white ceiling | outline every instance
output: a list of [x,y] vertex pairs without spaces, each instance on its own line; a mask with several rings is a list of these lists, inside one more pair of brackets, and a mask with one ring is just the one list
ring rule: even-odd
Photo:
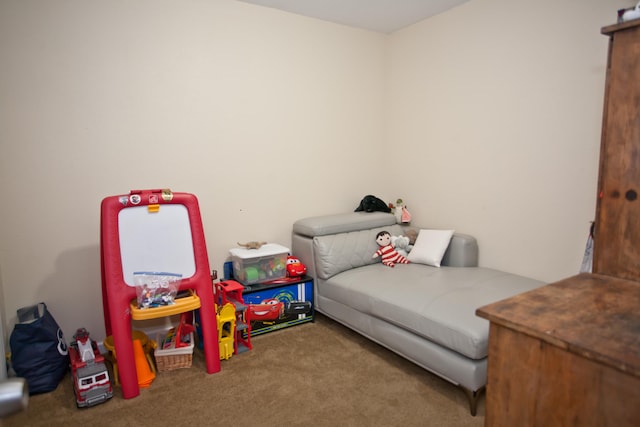
[[386,33],[390,33],[457,6],[470,0],[239,0],[246,2],[282,10],[293,13],[355,27]]

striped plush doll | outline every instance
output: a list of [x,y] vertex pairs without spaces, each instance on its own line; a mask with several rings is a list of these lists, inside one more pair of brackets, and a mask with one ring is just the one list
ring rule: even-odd
[[374,253],[372,258],[382,257],[382,263],[387,266],[394,267],[396,263],[407,264],[411,262],[402,255],[397,252],[391,243],[391,234],[387,231],[380,231],[376,237],[376,241],[380,248]]

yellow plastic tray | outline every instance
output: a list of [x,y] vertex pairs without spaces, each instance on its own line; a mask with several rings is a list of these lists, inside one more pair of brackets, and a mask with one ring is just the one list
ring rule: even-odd
[[175,304],[165,306],[150,308],[138,308],[138,304],[136,299],[133,299],[130,303],[131,318],[135,320],[145,320],[177,314],[197,309],[201,306],[199,298],[191,288],[188,296],[175,299]]

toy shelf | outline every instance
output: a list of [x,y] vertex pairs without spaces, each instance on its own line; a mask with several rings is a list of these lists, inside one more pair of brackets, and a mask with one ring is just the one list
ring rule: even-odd
[[228,301],[234,305],[237,315],[235,327],[236,329],[236,353],[242,353],[250,350],[251,348],[247,342],[247,337],[250,333],[250,326],[245,320],[245,314],[248,308],[248,306],[232,298],[228,298]]

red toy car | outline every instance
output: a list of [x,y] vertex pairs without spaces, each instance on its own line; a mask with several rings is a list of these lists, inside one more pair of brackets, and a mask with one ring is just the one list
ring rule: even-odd
[[286,272],[288,277],[300,277],[306,275],[307,269],[305,265],[301,263],[299,259],[291,255],[287,256],[286,268]]

